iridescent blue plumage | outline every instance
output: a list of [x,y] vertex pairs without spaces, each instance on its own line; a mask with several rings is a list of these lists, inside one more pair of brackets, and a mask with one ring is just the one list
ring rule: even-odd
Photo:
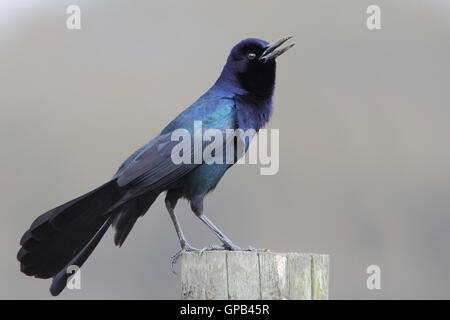
[[[166,135],[178,129],[186,129],[193,132],[194,121],[201,121],[203,130],[210,129],[240,129],[244,130],[253,129],[257,132],[269,119],[272,113],[272,98],[274,87],[276,62],[273,60],[267,63],[257,62],[253,63],[247,59],[248,52],[254,52],[261,55],[268,43],[262,40],[250,38],[242,41],[232,49],[220,77],[212,87],[195,102],[181,113],[162,130],[161,135]],[[225,172],[232,165],[226,164],[202,164],[194,168],[171,184],[164,186],[169,190],[177,189],[180,195],[192,201],[197,202],[201,201],[206,194],[215,188]],[[245,151],[248,147],[250,141],[246,141]],[[132,161],[128,159],[126,162],[128,167]],[[135,155],[133,156],[138,160],[143,158]],[[135,172],[132,164],[129,170]],[[152,145],[157,137],[147,145]],[[169,167],[163,167],[168,170],[174,169]],[[150,190],[157,192],[161,190]],[[145,147],[141,152],[146,151]]]
[[[53,282],[50,290],[53,295],[59,294],[64,287],[69,274],[65,272],[68,265],[76,265],[80,267],[94,249],[108,228],[112,224],[116,231],[114,239],[116,245],[122,245],[137,219],[145,213],[161,192],[167,191],[165,202],[180,241],[181,250],[171,258],[173,264],[183,251],[199,250],[190,246],[184,236],[175,214],[174,209],[178,199],[183,197],[189,200],[193,211],[217,236],[224,245],[218,246],[208,246],[206,250],[224,249],[231,250],[240,250],[203,213],[203,200],[206,194],[214,189],[224,174],[234,163],[175,163],[170,155],[177,142],[172,139],[172,133],[178,129],[185,129],[192,134],[194,130],[194,121],[201,121],[203,130],[216,129],[226,137],[226,129],[258,130],[267,123],[272,113],[272,99],[275,82],[276,58],[293,45],[277,50],[290,37],[286,37],[270,45],[265,41],[252,38],[241,41],[231,51],[219,78],[211,88],[165,127],[160,134],[135,152],[122,164],[111,180],[94,190],[47,212],[38,217],[21,239],[21,248],[17,256],[21,264],[21,269],[25,274],[43,278],[53,277]],[[226,146],[234,140],[223,139],[221,147],[226,158]],[[248,138],[245,142],[245,151],[249,145]],[[194,158],[197,151],[193,149]]]
[[[241,129],[245,131],[252,129],[257,131],[269,121],[272,111],[272,97],[274,92],[276,64],[275,59],[263,60],[263,55],[268,53],[276,57],[276,48],[286,40],[279,42],[274,46],[270,46],[266,41],[250,38],[240,42],[231,50],[220,76],[213,86],[195,102],[181,113],[162,130],[161,135],[150,141],[146,148],[142,149],[132,160],[128,159],[126,167],[119,170],[118,181],[119,185],[129,186],[135,183],[136,187],[129,190],[129,196],[131,200],[144,189],[149,195],[158,194],[162,191],[167,190],[166,205],[174,223],[183,249],[174,256],[174,262],[183,250],[194,250],[186,241],[174,213],[174,208],[179,198],[184,197],[190,201],[193,212],[215,232],[222,242],[225,249],[237,249],[226,236],[211,223],[203,213],[203,200],[207,193],[213,190],[225,173],[234,164],[222,163],[176,166],[167,162],[167,155],[155,158],[157,145],[169,145],[168,138],[172,132],[178,129],[187,129],[192,135],[195,121],[201,121],[203,129],[217,129],[223,132],[227,129]],[[116,216],[115,225],[121,225],[121,221],[135,221],[136,217],[130,218],[131,212],[123,209],[123,213]],[[120,245],[127,233],[123,237],[121,228],[116,228],[116,238]],[[244,143],[246,152],[250,142],[247,138]],[[160,172],[145,173],[158,167]],[[225,145],[224,141],[223,152],[226,157]]]

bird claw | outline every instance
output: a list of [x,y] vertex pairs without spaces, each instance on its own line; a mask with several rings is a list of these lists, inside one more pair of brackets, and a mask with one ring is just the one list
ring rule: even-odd
[[266,248],[254,248],[250,246],[248,247],[250,248],[244,249],[243,249],[244,251],[259,252],[270,252],[270,250]]
[[229,250],[233,251],[244,250],[232,244],[222,245],[213,245],[207,246],[201,249],[198,249],[189,245],[190,244],[186,243],[183,248],[182,248],[170,258],[171,268],[172,272],[175,274],[174,266],[178,260],[182,255],[185,252],[198,252],[200,256],[206,251],[210,251]]
[[228,244],[216,245],[212,245],[202,248],[199,252],[200,256],[201,255],[206,251],[216,251],[220,250],[235,251],[242,251],[261,252],[269,252],[269,250],[268,249],[260,248],[254,248],[250,246],[248,247],[250,248],[241,248],[231,243],[226,243]]
[[203,248],[199,251],[199,255],[201,256],[205,251],[212,251],[227,250],[227,248],[223,245],[211,245]]
[[269,249],[258,248],[254,248],[250,246],[247,248],[241,248],[231,243],[224,244],[220,245],[213,245],[207,246],[201,249],[198,249],[189,245],[190,244],[186,243],[183,248],[182,248],[170,258],[172,272],[175,274],[174,266],[178,260],[184,252],[198,252],[200,256],[206,251],[218,251],[222,250],[235,251],[241,251],[262,252],[269,252]]
[[171,268],[172,271],[175,275],[176,273],[174,269],[174,266],[178,260],[182,255],[185,252],[200,252],[201,250],[191,246],[187,243],[181,248],[181,249],[170,258]]

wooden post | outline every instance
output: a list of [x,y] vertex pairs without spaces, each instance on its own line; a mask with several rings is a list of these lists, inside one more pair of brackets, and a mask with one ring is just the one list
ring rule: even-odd
[[201,255],[193,252],[183,253],[181,267],[181,299],[186,300],[219,299],[223,300],[248,299],[258,300],[263,299],[292,299],[296,300],[319,299],[328,299],[329,267],[329,256],[316,254],[256,252],[246,251],[207,251]]

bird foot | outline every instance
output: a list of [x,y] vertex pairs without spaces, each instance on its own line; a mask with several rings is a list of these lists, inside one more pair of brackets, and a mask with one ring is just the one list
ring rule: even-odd
[[189,245],[187,242],[182,249],[181,249],[170,258],[171,268],[173,273],[176,274],[174,270],[174,266],[178,260],[182,255],[185,252],[198,252],[201,256],[205,251],[209,251],[230,250],[241,250],[238,246],[234,246],[231,248],[227,246],[223,245],[213,245],[207,246],[201,249],[198,249]]
[[249,247],[249,248],[243,249],[241,249],[245,251],[260,252],[270,252],[270,250],[266,248],[254,248],[250,246]]
[[251,246],[250,246],[247,248],[241,248],[237,246],[230,242],[224,242],[223,249],[221,250],[239,251],[243,251],[262,252],[267,252],[271,251],[269,249],[261,248],[254,248]]
[[198,252],[200,256],[207,251],[218,251],[222,250],[233,251],[240,251],[263,252],[269,252],[269,249],[259,248],[254,248],[250,246],[249,248],[241,248],[231,243],[228,243],[220,245],[213,245],[207,246],[201,249],[198,249],[186,243],[179,251],[170,258],[171,265],[171,269],[174,274],[177,274],[174,270],[174,266],[178,260],[184,252]]
[[258,248],[254,248],[250,246],[249,248],[241,248],[231,243],[226,243],[228,244],[217,245],[213,245],[202,248],[199,253],[201,254],[206,251],[229,250],[227,251],[243,251],[262,252],[269,252],[269,250],[268,249]]
[[205,247],[200,250],[200,256],[203,252],[208,251],[217,251],[221,250],[234,251],[246,251],[246,249],[243,249],[238,246],[237,246],[230,242],[225,242],[221,245],[212,245]]
[[230,249],[224,245],[209,245],[211,246],[207,246],[201,249],[199,253],[201,255],[206,251],[212,251],[229,250],[233,250],[231,249]]
[[185,245],[176,253],[170,258],[171,265],[171,269],[174,274],[176,274],[175,269],[174,271],[174,266],[178,260],[184,252],[200,252],[201,250],[194,247],[193,247],[187,243],[185,243]]

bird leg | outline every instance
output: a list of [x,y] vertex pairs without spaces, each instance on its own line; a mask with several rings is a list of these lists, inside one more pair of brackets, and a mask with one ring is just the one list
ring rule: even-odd
[[191,246],[187,241],[183,233],[180,225],[174,211],[175,206],[179,197],[176,192],[171,190],[167,194],[165,201],[167,209],[172,220],[180,242],[181,249],[171,257],[171,267],[173,272],[175,273],[173,267],[184,252],[198,252],[201,254],[206,251],[226,250],[235,251],[266,251],[266,249],[249,248],[243,249],[233,244],[231,240],[206,217],[203,213],[203,205],[202,201],[196,202],[191,201],[191,208],[198,218],[207,225],[210,230],[212,230],[222,243],[222,245],[212,245],[199,249]]
[[214,246],[207,247],[202,249],[202,252],[206,250],[207,252],[209,247],[211,251],[212,250],[233,250],[231,251],[244,250],[239,247],[233,244],[231,240],[219,229],[213,224],[211,220],[210,220],[204,215],[202,214],[198,216],[200,220],[206,224],[210,230],[212,230],[215,234],[220,240],[223,244],[223,246],[222,247]]
[[223,244],[222,246],[212,245],[204,248],[200,250],[200,255],[205,251],[223,250],[238,251],[249,251],[266,252],[270,251],[268,249],[256,248],[251,247],[247,248],[241,248],[233,244],[230,239],[213,224],[206,216],[202,214],[202,215],[198,216],[216,235],[220,239]]
[[174,265],[182,254],[184,252],[192,251],[193,252],[200,252],[201,250],[193,247],[188,243],[184,235],[180,225],[174,211],[175,206],[178,199],[174,194],[169,191],[167,194],[165,201],[167,209],[171,218],[178,236],[181,248],[178,252],[173,255],[170,260],[171,262],[171,266],[172,272],[176,273],[175,272],[173,267]]
[[205,251],[216,250],[233,250],[231,251],[244,250],[239,247],[233,244],[231,240],[206,217],[203,213],[203,200],[197,201],[191,201],[191,209],[199,219],[207,225],[209,229],[213,231],[220,240],[224,246],[211,246],[203,248],[201,252]]

